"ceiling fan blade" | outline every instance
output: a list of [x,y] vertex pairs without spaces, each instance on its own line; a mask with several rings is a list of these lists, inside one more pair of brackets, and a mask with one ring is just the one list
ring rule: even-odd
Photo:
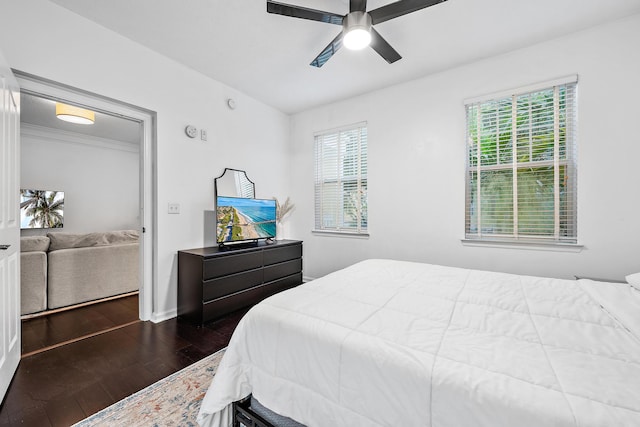
[[381,7],[371,11],[369,13],[371,17],[373,25],[410,13],[444,2],[445,0],[401,0]]
[[314,66],[319,68],[323,66],[342,46],[343,32],[340,33],[309,65]]
[[400,54],[373,28],[371,28],[371,42],[370,46],[381,56],[390,64],[393,63],[402,58]]
[[365,0],[350,0],[350,12],[360,11],[365,12],[366,12],[366,7],[367,1]]
[[299,18],[339,25],[342,25],[344,16],[328,12],[307,8],[271,1],[267,1],[267,12],[270,13]]

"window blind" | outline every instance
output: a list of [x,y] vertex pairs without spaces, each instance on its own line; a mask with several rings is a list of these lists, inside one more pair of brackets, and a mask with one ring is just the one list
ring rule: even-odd
[[466,239],[498,240],[541,241],[561,243],[577,243],[576,123],[577,119],[576,79],[544,88],[466,104],[467,135],[466,224]]
[[323,132],[315,135],[315,230],[320,231],[326,231],[365,234],[367,230],[367,131],[366,122],[341,129]]
[[255,191],[254,184],[247,178],[245,174],[235,173],[235,187],[239,193],[239,197],[246,198],[255,198]]

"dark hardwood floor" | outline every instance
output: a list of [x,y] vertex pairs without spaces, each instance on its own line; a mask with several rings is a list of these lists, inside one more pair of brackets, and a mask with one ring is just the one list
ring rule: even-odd
[[139,299],[137,294],[125,297],[119,298],[44,316],[25,320],[22,321],[22,356],[26,355],[79,338],[91,335],[139,320]]
[[[0,409],[0,426],[68,426],[177,371],[227,346],[232,333],[246,309],[200,327],[175,318],[159,323],[139,322],[23,358]],[[67,320],[61,323],[73,330],[76,322]],[[56,329],[62,331],[65,326],[56,325]]]

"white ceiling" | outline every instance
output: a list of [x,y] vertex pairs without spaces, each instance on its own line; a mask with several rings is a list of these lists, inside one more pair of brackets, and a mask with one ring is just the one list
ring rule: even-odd
[[141,132],[141,125],[136,121],[101,112],[95,110],[95,123],[91,125],[83,125],[66,122],[58,119],[55,114],[56,101],[23,91],[20,97],[21,105],[20,120],[22,126],[29,125],[58,130],[65,132],[91,136],[109,140],[128,143],[136,145],[140,144]]
[[[266,0],[185,0],[51,0],[60,5],[155,51],[287,113],[293,113],[441,71],[469,62],[499,54],[640,12],[640,0],[451,0],[377,25],[376,29],[404,58],[390,66],[372,50],[350,51],[343,48],[320,69],[308,65],[340,31],[339,26],[266,13]],[[301,6],[342,14],[348,13],[348,0],[279,0]],[[368,0],[368,11],[387,4],[392,0]]]

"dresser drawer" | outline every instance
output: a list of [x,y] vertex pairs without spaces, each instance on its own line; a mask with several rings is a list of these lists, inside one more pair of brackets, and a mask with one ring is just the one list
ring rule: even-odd
[[203,280],[207,280],[248,270],[262,267],[262,251],[257,251],[255,252],[246,253],[235,255],[229,255],[223,256],[213,259],[205,260],[203,264]]
[[298,258],[293,260],[267,266],[264,269],[264,282],[270,282],[277,279],[297,273],[302,272],[302,259]]
[[282,262],[302,257],[302,244],[287,246],[280,248],[269,249],[264,251],[264,264],[265,266]]
[[231,294],[262,284],[263,280],[263,269],[256,269],[249,271],[235,274],[206,281],[203,284],[203,301],[206,302],[218,298],[222,296]]
[[274,294],[296,286],[302,283],[302,273],[298,273],[278,280],[273,282],[248,289],[207,302],[203,304],[203,318],[209,320],[219,318],[226,314],[231,313],[239,309],[253,305]]
[[250,306],[258,302],[265,297],[261,295],[263,286],[258,286],[258,287],[250,289],[234,294],[216,299],[203,304],[203,318],[205,321],[209,321],[213,319],[219,319],[225,315],[246,307]]
[[271,295],[302,284],[303,280],[302,272],[294,274],[269,283],[268,290],[269,288],[269,295]]

